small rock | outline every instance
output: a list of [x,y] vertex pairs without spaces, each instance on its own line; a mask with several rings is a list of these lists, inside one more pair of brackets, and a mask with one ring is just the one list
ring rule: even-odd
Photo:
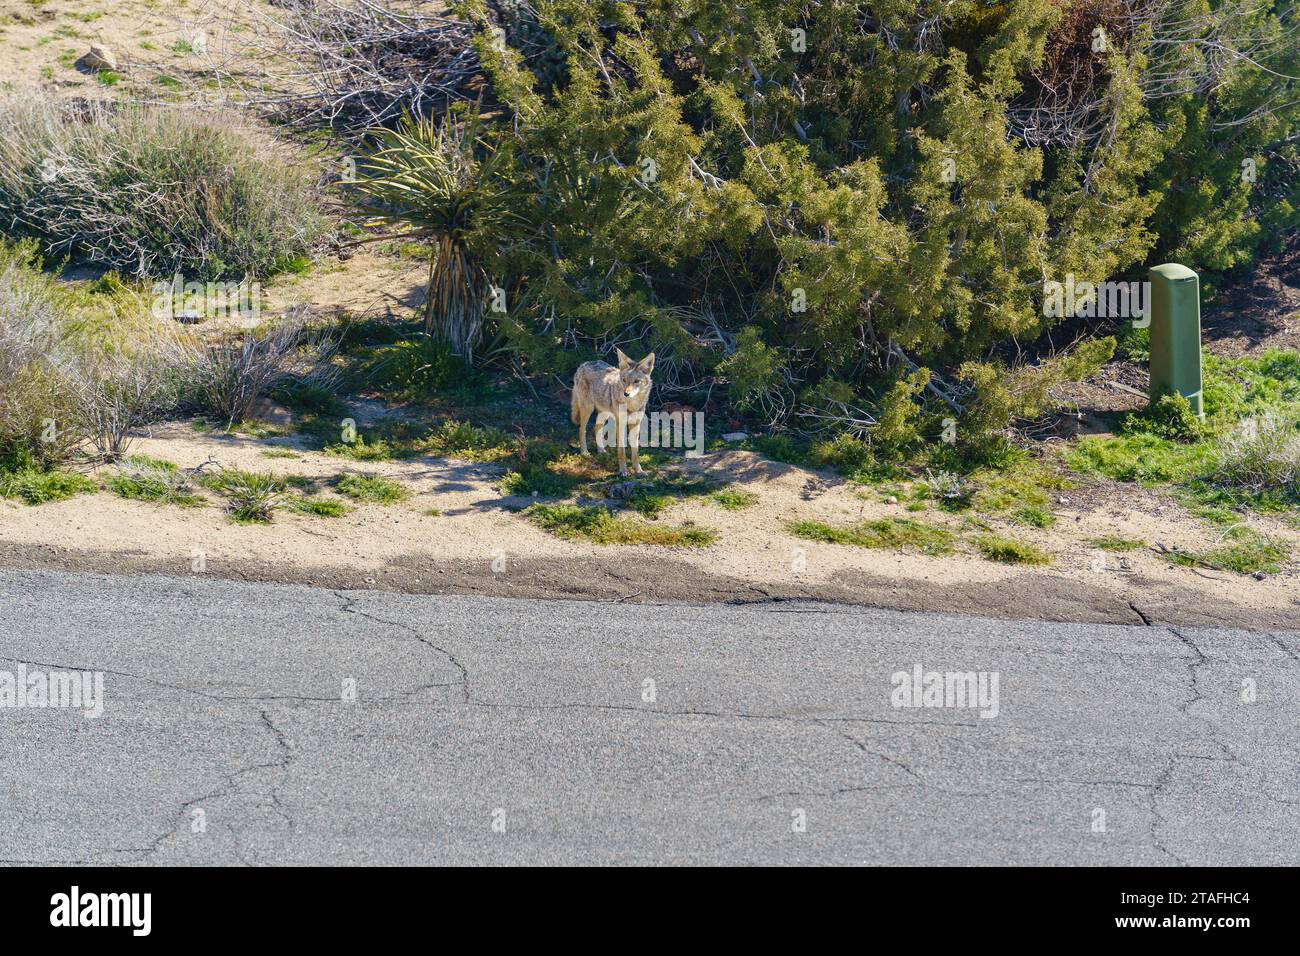
[[731,432],[722,435],[722,439],[729,442],[736,441],[741,441],[745,440],[749,437],[747,433],[738,431],[739,432]]
[[890,504],[897,504],[898,500],[896,496],[890,495],[884,498],[885,503]]
[[614,498],[625,499],[630,498],[643,488],[647,486],[646,482],[631,480],[612,485],[609,490],[609,497]]
[[261,398],[254,405],[254,418],[258,421],[277,427],[291,427],[294,423],[293,413],[286,407],[275,402],[268,398]]
[[110,48],[100,44],[93,44],[88,52],[81,59],[82,65],[91,70],[117,70],[117,60]]
[[1267,576],[1264,572],[1260,571],[1255,571],[1252,576],[1256,581],[1261,581],[1265,580]]

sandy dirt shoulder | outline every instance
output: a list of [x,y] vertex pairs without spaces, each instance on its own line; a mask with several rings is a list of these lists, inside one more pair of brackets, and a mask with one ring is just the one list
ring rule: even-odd
[[[1300,591],[1294,566],[1263,579],[1171,565],[1150,549],[1103,555],[1088,541],[1110,534],[1193,551],[1211,545],[1215,533],[1165,498],[1126,487],[1122,498],[1063,493],[1055,528],[1000,528],[1053,554],[1053,565],[1033,569],[990,562],[965,543],[942,558],[810,541],[793,536],[786,526],[797,519],[844,525],[879,517],[913,517],[958,528],[960,518],[937,511],[916,516],[853,483],[740,451],[714,452],[682,465],[754,494],[757,504],[733,513],[699,497],[675,503],[657,520],[666,525],[693,524],[718,531],[717,541],[704,548],[603,545],[556,538],[516,512],[531,500],[503,495],[497,488],[501,467],[436,458],[361,464],[301,448],[295,438],[262,439],[197,432],[186,423],[173,423],[136,440],[130,450],[195,468],[205,463],[314,479],[329,498],[328,480],[351,471],[398,480],[414,494],[405,503],[360,506],[344,517],[324,519],[283,511],[267,526],[231,522],[215,495],[204,507],[184,508],[120,499],[106,491],[34,507],[0,499],[0,566],[175,575],[202,573],[231,578],[414,592],[566,597],[635,602],[761,601],[807,599],[996,616],[1136,624],[1212,624],[1267,629],[1300,627]],[[1269,526],[1269,533],[1300,539],[1294,530]],[[298,458],[268,457],[271,450],[293,451]]]

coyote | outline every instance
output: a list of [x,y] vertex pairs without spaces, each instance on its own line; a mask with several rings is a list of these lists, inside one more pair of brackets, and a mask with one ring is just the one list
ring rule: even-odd
[[630,444],[632,451],[632,469],[634,473],[643,473],[639,461],[640,426],[652,386],[651,375],[656,355],[651,353],[635,364],[620,350],[616,350],[619,365],[617,369],[601,361],[583,363],[575,372],[571,403],[572,422],[579,427],[579,440],[582,453],[589,454],[586,437],[586,426],[593,409],[597,413],[595,423],[598,448],[604,449],[602,429],[607,422],[613,422],[620,476],[627,476],[626,446]]

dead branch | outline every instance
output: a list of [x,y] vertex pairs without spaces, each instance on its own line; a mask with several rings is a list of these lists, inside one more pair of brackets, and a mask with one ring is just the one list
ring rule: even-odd
[[479,60],[471,42],[473,28],[467,21],[423,12],[427,5],[409,0],[320,0],[283,6],[273,14],[258,13],[261,28],[252,55],[266,62],[265,76],[277,76],[285,83],[279,90],[249,90],[250,100],[277,120],[305,128],[328,128],[347,133],[392,123],[404,113],[428,116],[454,100],[467,98],[467,87],[479,71]]

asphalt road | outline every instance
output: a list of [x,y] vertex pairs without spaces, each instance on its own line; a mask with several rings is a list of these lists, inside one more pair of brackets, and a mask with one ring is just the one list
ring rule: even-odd
[[[1000,621],[804,604],[738,606],[630,605],[328,591],[217,580],[0,572],[0,672],[103,671],[103,714],[35,707],[0,709],[0,861],[37,863],[274,864],[575,863],[1216,864],[1300,863],[1300,635]],[[985,706],[905,707],[892,675],[984,671]]]

